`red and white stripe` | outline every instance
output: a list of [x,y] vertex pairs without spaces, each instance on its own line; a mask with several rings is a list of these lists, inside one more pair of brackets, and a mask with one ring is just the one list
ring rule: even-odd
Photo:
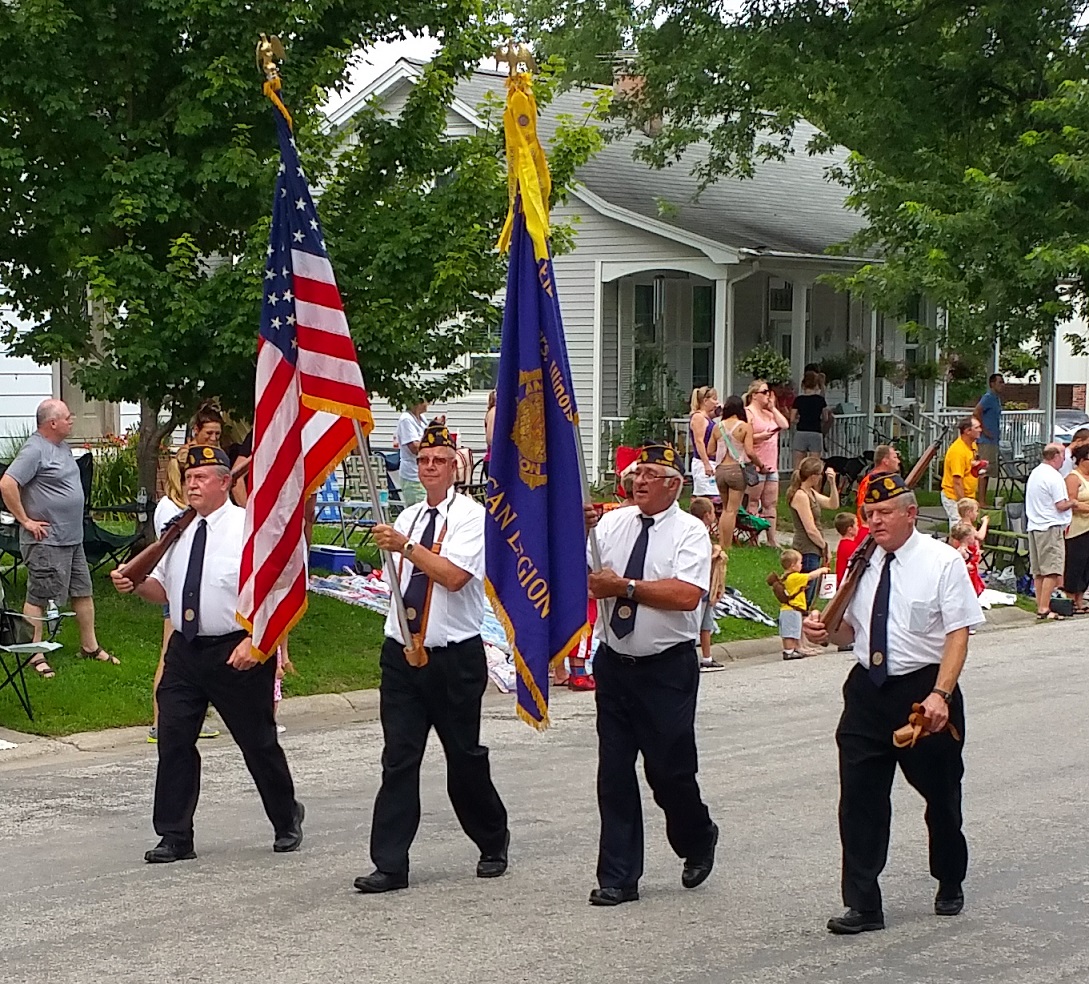
[[[246,508],[245,539],[240,576],[239,621],[251,630],[257,658],[267,658],[306,610],[307,575],[304,512],[307,496],[318,489],[356,443],[353,419],[359,420],[366,434],[373,426],[367,395],[332,270],[326,258],[292,249],[298,359],[294,368],[274,344],[259,338],[250,492]],[[336,407],[334,414],[315,407]]]

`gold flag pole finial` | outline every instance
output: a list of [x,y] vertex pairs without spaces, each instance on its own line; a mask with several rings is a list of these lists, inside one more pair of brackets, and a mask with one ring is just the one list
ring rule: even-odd
[[509,75],[513,77],[521,72],[531,73],[536,71],[536,64],[529,46],[522,43],[515,43],[512,38],[503,45],[495,49],[494,58],[498,66],[507,63]]
[[258,68],[265,78],[263,89],[264,93],[273,103],[282,114],[290,127],[294,126],[292,118],[279,96],[281,85],[279,65],[286,57],[286,52],[279,36],[261,33],[256,48],[256,60]]

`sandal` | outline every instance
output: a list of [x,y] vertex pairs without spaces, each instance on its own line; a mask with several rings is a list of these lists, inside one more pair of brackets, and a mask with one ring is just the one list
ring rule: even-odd
[[1067,617],[1052,611],[1042,612],[1037,611],[1036,615],[1037,621],[1063,621],[1067,619]]
[[37,673],[42,679],[51,679],[55,677],[55,672],[46,660],[45,656],[39,654],[37,658],[31,660],[29,664]]
[[114,665],[120,665],[120,660],[107,652],[99,645],[95,650],[85,650],[81,647],[79,651],[79,657],[85,659],[93,660]]
[[1074,615],[1084,615],[1089,614],[1089,606],[1082,606],[1080,607],[1076,607],[1072,610]]

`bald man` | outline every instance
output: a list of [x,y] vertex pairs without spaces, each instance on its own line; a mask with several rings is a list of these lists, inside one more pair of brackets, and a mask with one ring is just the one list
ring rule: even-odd
[[[28,570],[27,596],[23,611],[34,627],[34,641],[40,641],[43,612],[51,600],[59,605],[69,598],[80,630],[81,657],[114,664],[120,662],[99,645],[95,631],[91,579],[83,547],[85,501],[78,468],[66,440],[72,431],[73,415],[61,400],[46,400],[37,408],[37,429],[28,439],[0,479],[0,494],[6,507],[20,525],[20,548]],[[44,679],[55,676],[43,653],[30,663]]]

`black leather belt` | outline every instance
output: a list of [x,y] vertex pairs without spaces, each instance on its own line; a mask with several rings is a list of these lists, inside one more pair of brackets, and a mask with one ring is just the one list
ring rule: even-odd
[[605,644],[599,648],[599,652],[613,658],[626,665],[644,664],[680,656],[695,656],[695,641],[684,641],[659,652],[643,656],[634,656],[617,652]]

